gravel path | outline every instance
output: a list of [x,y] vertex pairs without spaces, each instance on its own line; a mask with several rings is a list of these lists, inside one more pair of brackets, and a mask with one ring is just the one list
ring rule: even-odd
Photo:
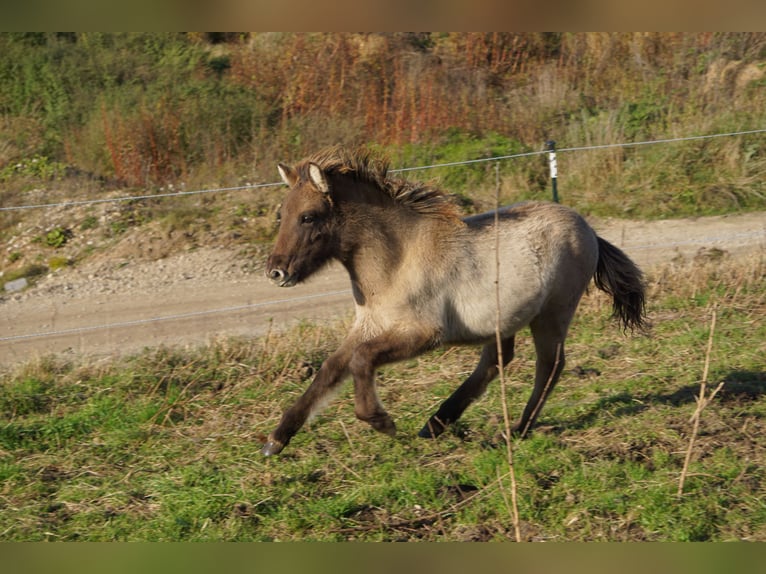
[[[340,266],[332,266],[307,283],[290,289],[279,289],[269,284],[260,271],[262,265],[245,265],[237,250],[203,248],[191,252],[179,253],[154,262],[133,262],[125,259],[93,261],[52,273],[21,293],[0,294],[0,365],[9,365],[51,353],[80,354],[99,356],[131,352],[160,345],[199,345],[223,336],[257,336],[293,321],[347,316],[353,307],[346,275]],[[645,270],[678,257],[693,258],[702,251],[723,250],[731,258],[766,253],[766,212],[739,215],[643,222],[616,220],[597,220],[592,223],[601,236],[621,247]]]

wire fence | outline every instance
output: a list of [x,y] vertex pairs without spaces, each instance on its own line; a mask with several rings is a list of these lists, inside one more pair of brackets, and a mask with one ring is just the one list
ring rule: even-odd
[[[306,301],[351,294],[351,289],[324,292],[284,299],[184,313],[167,315],[96,325],[7,336],[0,336],[0,343],[10,343],[30,339],[69,335],[76,335],[94,331],[122,328],[228,313],[245,312],[267,307],[293,304]],[[103,203],[133,201],[246,190],[285,185],[281,182],[273,182],[238,186],[131,196],[85,200],[76,200],[51,203],[0,207],[0,211],[7,211],[79,206]],[[644,141],[559,148],[555,151],[559,153],[578,152],[681,142],[766,133],[766,129],[750,130]],[[543,150],[468,160],[393,169],[388,171],[396,173],[469,165],[478,163],[495,162],[551,153],[549,148]],[[669,243],[638,245],[631,246],[632,250],[658,249],[677,246],[710,244],[733,238],[743,241],[749,241],[765,236],[763,231],[730,234],[725,237],[706,237]]]
[[[285,185],[281,182],[250,184],[239,186],[173,192],[84,200],[73,200],[51,203],[34,204],[0,207],[0,212],[63,207],[83,206],[87,205],[155,199],[237,191],[258,189]],[[652,140],[560,148],[555,150],[558,153],[578,152],[673,143],[766,133],[766,128],[760,129],[682,137]],[[542,150],[467,160],[393,169],[389,170],[390,173],[401,173],[441,168],[456,167],[481,163],[502,161],[540,155],[549,153],[548,148]]]

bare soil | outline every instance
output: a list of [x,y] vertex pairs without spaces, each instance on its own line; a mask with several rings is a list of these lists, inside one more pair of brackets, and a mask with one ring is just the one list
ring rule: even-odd
[[[145,347],[206,344],[218,337],[240,336],[253,337],[301,320],[327,319],[348,316],[353,306],[346,274],[338,265],[330,267],[305,284],[288,289],[273,287],[262,274],[263,257],[245,254],[239,246],[200,247],[190,251],[176,252],[156,260],[132,256],[132,250],[146,250],[146,246],[132,246],[126,240],[113,250],[75,266],[59,269],[19,293],[0,293],[0,365],[10,365],[53,353],[92,355],[97,357],[136,352]],[[599,234],[624,250],[647,272],[664,263],[699,257],[719,259],[766,254],[766,212],[733,215],[656,221],[591,220]]]

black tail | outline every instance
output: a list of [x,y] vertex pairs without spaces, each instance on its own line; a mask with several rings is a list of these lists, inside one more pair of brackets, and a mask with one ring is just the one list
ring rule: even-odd
[[619,318],[624,330],[643,330],[647,327],[645,312],[645,290],[642,272],[624,252],[604,239],[598,237],[599,256],[594,280],[597,287],[613,297],[613,317]]

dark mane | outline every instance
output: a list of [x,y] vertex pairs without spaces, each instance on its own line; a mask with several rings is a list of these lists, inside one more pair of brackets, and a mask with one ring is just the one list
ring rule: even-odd
[[402,178],[393,178],[388,175],[389,164],[387,160],[376,157],[366,148],[362,147],[352,150],[339,146],[333,146],[319,151],[299,163],[296,168],[301,178],[308,178],[308,164],[313,163],[319,166],[328,176],[339,175],[351,175],[357,180],[370,184],[388,195],[398,203],[406,206],[421,214],[446,218],[459,218],[460,214],[457,206],[450,197],[441,190],[428,184],[408,181]]

